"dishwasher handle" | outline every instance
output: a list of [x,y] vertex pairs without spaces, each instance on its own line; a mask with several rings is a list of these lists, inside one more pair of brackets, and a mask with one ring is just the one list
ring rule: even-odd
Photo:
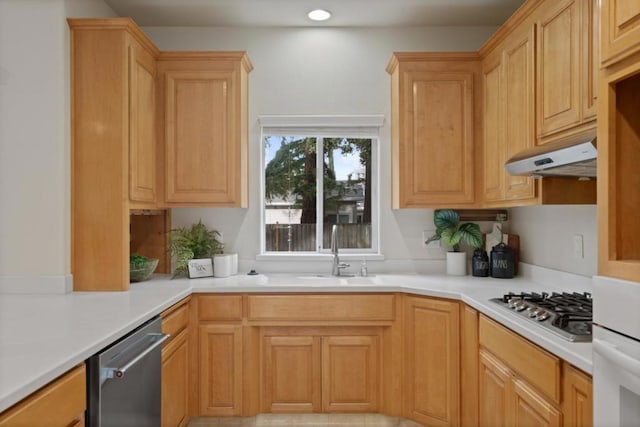
[[129,369],[169,338],[169,334],[155,333],[151,333],[147,335],[153,339],[152,343],[122,367],[106,367],[102,368],[102,377],[106,379],[123,378],[128,369]]

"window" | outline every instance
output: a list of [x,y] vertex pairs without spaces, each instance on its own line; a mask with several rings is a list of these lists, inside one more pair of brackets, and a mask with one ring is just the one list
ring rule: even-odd
[[263,126],[262,141],[262,205],[263,209],[262,254],[322,253],[330,250],[331,231],[334,224],[338,225],[338,245],[342,252],[363,253],[378,253],[377,140],[377,131],[347,126],[336,127]]

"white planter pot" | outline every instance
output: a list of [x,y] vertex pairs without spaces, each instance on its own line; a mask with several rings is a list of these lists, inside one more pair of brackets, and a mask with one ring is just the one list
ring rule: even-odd
[[465,276],[466,274],[466,252],[447,252],[446,257],[446,272],[448,275]]

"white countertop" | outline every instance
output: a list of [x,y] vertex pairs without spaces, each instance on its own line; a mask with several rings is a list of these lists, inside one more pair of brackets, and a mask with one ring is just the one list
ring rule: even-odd
[[77,292],[60,295],[0,295],[0,411],[9,407],[180,300],[192,293],[226,293],[237,292],[270,293],[288,292],[303,293],[332,292],[401,292],[460,300],[586,372],[592,372],[592,347],[590,343],[571,343],[535,324],[512,314],[488,300],[510,291],[592,291],[591,279],[543,269],[526,267],[528,277],[508,280],[466,276],[385,274],[362,278],[348,278],[319,277],[309,274],[266,275],[248,276],[243,274],[223,279],[212,278],[168,280],[167,276],[156,277],[150,281],[135,284],[126,292]]

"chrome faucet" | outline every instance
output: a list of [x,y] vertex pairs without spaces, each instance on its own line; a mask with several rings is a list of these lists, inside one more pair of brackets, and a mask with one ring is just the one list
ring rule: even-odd
[[331,253],[333,254],[333,258],[332,275],[335,276],[341,276],[341,270],[350,267],[350,264],[346,263],[341,263],[339,259],[338,251],[337,230],[337,226],[335,223],[332,227],[331,238]]

